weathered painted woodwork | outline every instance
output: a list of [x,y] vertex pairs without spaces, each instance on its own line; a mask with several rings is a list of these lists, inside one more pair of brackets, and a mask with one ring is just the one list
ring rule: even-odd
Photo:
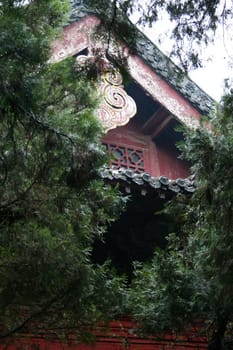
[[[179,120],[190,126],[196,126],[198,125],[201,114],[197,109],[195,109],[189,101],[183,97],[176,91],[163,79],[147,65],[146,65],[142,59],[128,50],[127,47],[122,45],[122,51],[125,55],[130,73],[133,79],[141,85],[147,92],[173,115]],[[63,39],[55,42],[53,46],[53,54],[51,60],[51,62],[59,61],[69,56],[77,54],[87,48],[92,51],[92,47],[91,34],[94,28],[100,21],[94,16],[86,16],[80,20],[71,24],[64,29]]]
[[[186,177],[189,175],[188,164],[181,162],[178,158],[178,152],[173,139],[171,140],[165,136],[164,131],[168,129],[175,120],[191,126],[197,126],[201,115],[199,111],[193,107],[191,103],[183,97],[176,91],[147,65],[143,61],[140,57],[131,53],[124,45],[122,49],[124,52],[132,79],[141,87],[141,93],[149,95],[151,99],[156,101],[159,107],[155,109],[149,117],[145,120],[143,113],[140,109],[140,101],[129,95],[125,90],[123,86],[120,74],[116,72],[114,76],[109,70],[109,63],[103,54],[102,58],[106,67],[99,89],[102,94],[102,102],[97,113],[98,118],[102,121],[104,128],[107,133],[103,138],[103,142],[106,146],[109,153],[114,153],[112,156],[112,166],[118,168],[120,167],[133,169],[137,172],[146,172],[153,176],[166,176],[172,179],[180,177]],[[91,57],[92,52],[94,52],[91,36],[93,29],[100,21],[94,16],[87,16],[78,21],[71,24],[64,29],[64,33],[62,39],[54,43],[53,48],[52,62],[61,60],[68,56],[77,54],[88,48],[90,53],[86,58]],[[81,62],[86,59],[84,55],[76,59]],[[143,106],[144,112],[147,108],[147,104]]]

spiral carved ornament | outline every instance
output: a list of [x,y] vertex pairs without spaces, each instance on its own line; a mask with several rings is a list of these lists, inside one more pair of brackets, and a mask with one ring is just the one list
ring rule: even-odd
[[[100,120],[103,126],[105,132],[120,126],[127,124],[130,119],[136,114],[137,110],[136,104],[134,100],[128,95],[124,89],[122,76],[118,70],[112,68],[102,74],[101,81],[99,89],[102,97],[102,101],[98,110],[97,116]],[[77,63],[82,65],[91,57],[80,55],[77,59]]]
[[126,93],[122,84],[122,79],[121,74],[115,70],[105,73],[102,79],[100,90],[103,97],[103,100],[99,109],[99,114],[98,116],[103,124],[105,132],[120,126],[127,124],[130,119],[136,114],[137,110],[136,104],[134,100]]

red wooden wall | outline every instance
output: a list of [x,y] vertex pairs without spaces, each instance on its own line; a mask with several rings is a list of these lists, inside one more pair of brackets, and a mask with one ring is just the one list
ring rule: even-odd
[[112,350],[189,350],[207,350],[207,344],[206,337],[198,335],[197,329],[192,329],[188,334],[172,335],[162,335],[152,338],[143,338],[135,335],[133,331],[135,325],[128,320],[122,320],[113,322],[108,333],[104,330],[100,328],[98,333],[96,335],[96,343],[90,345],[78,343],[72,335],[67,343],[63,343],[55,339],[52,333],[42,335],[35,337],[27,335],[21,336],[20,339],[9,339],[7,344],[0,344],[0,350],[25,350],[23,349],[32,350]]
[[159,176],[166,176],[171,179],[184,178],[190,175],[188,166],[185,162],[178,159],[178,152],[174,144],[165,139],[161,142],[152,141],[151,137],[142,133],[140,124],[136,122],[133,118],[127,125],[110,130],[107,135],[103,137],[103,143],[112,144],[121,146],[126,147],[132,147],[138,150],[143,150],[144,158],[145,172],[147,172],[151,175],[156,177]]

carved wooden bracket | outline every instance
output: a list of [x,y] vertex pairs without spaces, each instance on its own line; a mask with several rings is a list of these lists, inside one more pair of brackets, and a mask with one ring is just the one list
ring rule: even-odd
[[[130,119],[137,113],[137,109],[136,104],[132,97],[129,96],[124,89],[122,76],[119,71],[112,67],[108,67],[102,74],[101,78],[101,82],[99,88],[102,100],[99,108],[97,114],[98,119],[100,120],[106,133],[110,130],[123,125],[127,124]],[[78,56],[77,59],[79,63],[83,63],[90,58],[87,56]]]

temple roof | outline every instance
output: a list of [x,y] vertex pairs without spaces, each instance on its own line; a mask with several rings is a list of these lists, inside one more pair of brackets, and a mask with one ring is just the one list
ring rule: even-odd
[[[215,103],[216,102],[185,74],[182,74],[180,68],[176,65],[153,43],[138,29],[137,30],[136,54],[143,59],[146,64],[166,81],[170,85],[193,105],[197,109],[202,113],[200,114],[208,115],[213,108]],[[70,17],[70,23],[74,22],[88,15],[98,15],[98,13],[92,11],[87,6],[85,0],[71,0],[72,9]]]

